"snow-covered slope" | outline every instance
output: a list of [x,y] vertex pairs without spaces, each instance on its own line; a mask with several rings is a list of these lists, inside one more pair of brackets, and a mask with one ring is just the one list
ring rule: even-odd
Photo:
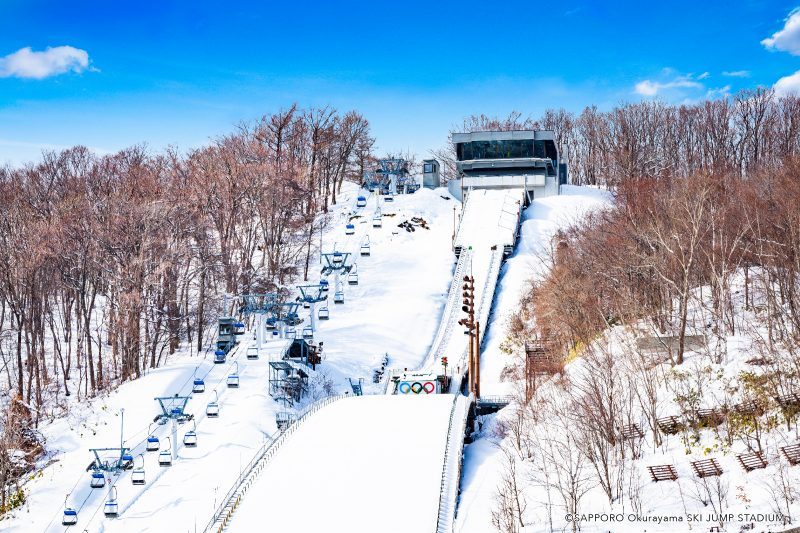
[[226,531],[243,532],[259,530],[290,531],[404,532],[432,530],[436,523],[440,479],[449,416],[453,400],[451,395],[421,396],[398,396],[376,395],[342,399],[322,409],[301,426],[265,469],[242,502]]
[[[507,319],[517,309],[522,290],[532,275],[542,275],[547,269],[546,259],[552,238],[558,230],[575,222],[591,210],[603,208],[612,200],[607,192],[591,188],[563,185],[561,196],[536,199],[523,212],[521,234],[515,251],[502,268],[489,327],[484,338],[481,360],[481,391],[484,396],[510,394],[511,383],[500,381],[501,370],[509,363],[509,357],[499,349],[505,337]],[[462,477],[462,487],[455,531],[480,533],[491,530],[491,514],[498,482],[500,452],[495,442],[482,438],[467,446],[464,451],[464,469]]]

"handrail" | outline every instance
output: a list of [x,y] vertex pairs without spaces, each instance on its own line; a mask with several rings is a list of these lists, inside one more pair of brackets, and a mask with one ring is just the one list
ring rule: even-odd
[[[207,533],[214,530],[215,523],[220,522],[220,526],[215,531],[220,532],[226,527],[239,504],[243,496],[252,485],[257,477],[277,452],[281,446],[288,438],[309,416],[323,407],[350,395],[338,395],[328,397],[314,403],[305,410],[303,414],[282,431],[276,439],[264,444],[240,474],[215,511],[203,531]],[[224,510],[229,507],[228,512]],[[229,505],[232,501],[234,505]]]
[[[457,493],[460,482],[463,453],[463,438],[466,428],[467,416],[460,416],[460,423],[453,433],[453,424],[456,417],[459,401],[467,401],[466,397],[456,393],[451,409],[444,455],[437,516],[436,533],[449,533],[453,529],[456,507],[445,503],[457,500]],[[453,467],[454,457],[457,457],[456,475],[448,475]],[[455,484],[450,481],[457,480]]]

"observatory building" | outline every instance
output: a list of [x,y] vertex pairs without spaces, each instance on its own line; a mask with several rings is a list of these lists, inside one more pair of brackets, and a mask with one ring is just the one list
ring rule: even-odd
[[567,164],[560,162],[552,130],[526,130],[524,131],[487,131],[452,134],[452,140],[456,148],[456,163],[459,179],[450,181],[448,185],[452,194],[460,199],[463,190],[474,189],[525,189],[527,201],[537,197],[557,195],[562,184],[567,182]]

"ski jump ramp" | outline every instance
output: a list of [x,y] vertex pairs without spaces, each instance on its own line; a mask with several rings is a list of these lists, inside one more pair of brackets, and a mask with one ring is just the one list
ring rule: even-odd
[[432,345],[419,370],[439,371],[441,357],[448,356],[453,377],[450,394],[412,395],[378,395],[341,398],[303,418],[292,429],[292,439],[258,468],[259,475],[247,481],[247,498],[237,497],[233,510],[223,522],[217,521],[210,530],[242,532],[265,528],[280,531],[335,531],[362,532],[452,531],[457,506],[464,436],[471,400],[458,392],[467,366],[467,339],[457,322],[461,316],[461,286],[465,275],[475,276],[477,318],[485,332],[503,257],[514,251],[524,197],[521,190],[476,190],[468,193],[454,245],[458,259],[444,312]]
[[250,489],[225,529],[231,533],[262,530],[309,532],[315,531],[386,532],[430,531],[437,524],[443,463],[448,444],[447,433],[455,396],[441,395],[407,397],[384,395],[341,398],[317,412],[295,431],[289,446],[283,446],[276,458],[268,464]]

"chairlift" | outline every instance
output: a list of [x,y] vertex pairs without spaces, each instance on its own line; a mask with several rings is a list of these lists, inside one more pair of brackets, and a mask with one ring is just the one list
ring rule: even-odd
[[105,477],[103,473],[99,471],[93,471],[90,482],[90,488],[103,488],[105,485]]
[[123,469],[128,470],[132,469],[133,467],[134,457],[129,453],[124,453],[122,456],[121,460]]
[[78,520],[78,515],[77,511],[73,508],[69,507],[65,507],[63,514],[62,521],[62,525],[67,526],[75,525]]
[[214,389],[214,400],[207,404],[206,413],[207,417],[212,418],[217,418],[219,415],[219,407],[217,391]]
[[215,352],[214,363],[217,364],[224,364],[226,361],[226,352],[222,350],[216,350]]
[[274,317],[268,317],[265,321],[265,328],[268,330],[273,330],[276,328],[277,324],[277,319]]
[[328,307],[321,307],[318,312],[318,319],[323,320],[328,320],[329,318],[329,311]]
[[163,449],[159,452],[158,461],[159,466],[168,467],[172,465],[172,455],[170,450],[171,444],[170,437],[166,437],[168,444],[167,448]]
[[109,494],[109,499],[105,502],[104,507],[104,513],[106,517],[114,518],[118,516],[118,505],[116,487],[112,486],[111,490]]
[[193,385],[192,392],[195,393],[203,393],[205,390],[205,383],[203,379],[196,377],[197,368],[195,370],[195,377],[193,381]]
[[358,273],[354,271],[351,271],[348,275],[348,284],[351,285],[358,285]]
[[362,196],[358,196],[357,198],[356,207],[360,208],[362,207],[366,207],[367,201],[366,197]]
[[329,284],[328,280],[324,279],[321,279],[319,283],[322,292],[326,292],[326,294],[329,290]]
[[332,258],[332,263],[334,266],[338,266],[343,264],[344,258],[343,254],[340,252],[334,252]]
[[146,445],[146,451],[155,451],[159,450],[160,446],[159,440],[150,430],[151,424],[148,429],[148,435]]
[[246,358],[249,360],[255,360],[259,359],[259,355],[258,348],[256,347],[249,347],[247,351]]
[[238,362],[234,362],[235,367],[235,371],[228,375],[227,380],[227,388],[239,388]]
[[339,288],[340,289],[336,291],[334,295],[334,304],[343,304],[344,302],[344,291]]
[[373,228],[381,228],[382,226],[382,216],[379,212],[377,214],[373,216],[372,223]]
[[314,332],[311,326],[307,326],[303,328],[302,333],[302,338],[305,340],[312,340],[314,335]]
[[310,307],[310,302],[305,300],[303,302],[303,308],[305,309],[309,309]]
[[360,255],[363,256],[370,256],[371,251],[370,246],[370,240],[368,235],[367,235],[362,243],[360,247]]
[[355,233],[355,228],[354,224],[350,223],[349,222],[346,226],[346,232],[345,230],[346,235],[354,235]]
[[183,442],[184,446],[189,447],[197,447],[197,442],[196,423],[193,422],[193,429],[188,431],[184,435]]
[[390,193],[384,195],[384,201],[387,202],[393,202],[394,200],[394,195]]
[[286,339],[295,339],[296,337],[296,331],[295,327],[291,326],[285,329],[285,335],[284,335]]
[[240,322],[238,322],[234,324],[234,335],[243,335],[245,332],[245,324]]
[[145,483],[144,455],[140,454],[139,456],[142,461],[140,466],[135,466],[131,474],[131,481],[133,485],[144,485]]

